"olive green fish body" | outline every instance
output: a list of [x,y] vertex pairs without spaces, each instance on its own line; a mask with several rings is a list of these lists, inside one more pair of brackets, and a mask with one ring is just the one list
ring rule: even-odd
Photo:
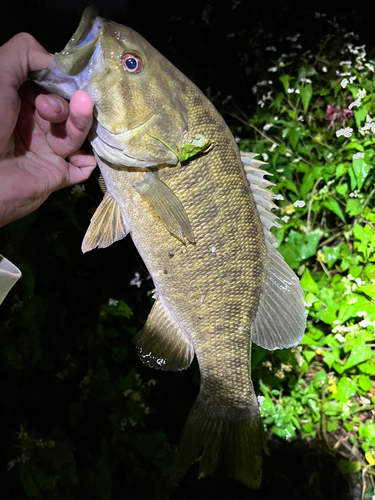
[[182,436],[174,474],[175,481],[200,457],[200,478],[222,468],[230,475],[252,488],[259,488],[262,463],[262,427],[256,398],[250,376],[250,354],[251,340],[268,349],[288,347],[298,344],[303,334],[306,318],[302,292],[297,278],[274,247],[275,239],[269,230],[274,224],[272,194],[268,189],[269,184],[252,153],[240,153],[231,132],[212,104],[197,87],[139,35],[129,28],[107,21],[88,8],[84,14],[78,29],[64,50],[55,56],[57,64],[32,76],[40,85],[67,98],[78,88],[86,90],[94,101],[96,119],[89,137],[101,171],[104,197],[92,219],[83,242],[83,251],[105,247],[122,238],[129,232],[154,281],[156,299],[145,326],[139,334],[138,348],[141,359],[152,367],[169,370],[182,370],[189,366],[195,354],[198,360],[201,377],[200,393],[190,413]]

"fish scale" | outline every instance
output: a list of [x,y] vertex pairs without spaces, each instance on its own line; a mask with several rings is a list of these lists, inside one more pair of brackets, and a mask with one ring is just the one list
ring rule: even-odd
[[[252,488],[259,488],[262,471],[262,425],[250,371],[251,336],[259,346],[269,349],[292,347],[301,341],[306,321],[303,293],[297,278],[274,247],[275,239],[269,230],[275,223],[273,195],[255,154],[240,152],[231,132],[213,105],[198,88],[135,31],[100,17],[92,8],[87,8],[75,33],[61,53],[57,53],[53,65],[31,76],[39,85],[68,99],[78,89],[85,90],[93,99],[96,118],[89,136],[101,173],[100,184],[105,196],[93,216],[82,244],[83,251],[106,247],[130,234],[152,277],[156,291],[154,304],[145,325],[139,334],[137,345],[141,360],[156,369],[185,370],[197,355],[201,378],[200,391],[185,424],[171,480],[175,483],[195,461],[199,460],[199,478],[221,470]],[[131,58],[130,68],[123,62]]]

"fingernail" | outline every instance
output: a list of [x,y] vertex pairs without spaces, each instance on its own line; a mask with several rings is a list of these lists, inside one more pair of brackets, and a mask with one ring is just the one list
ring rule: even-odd
[[59,99],[49,96],[47,97],[53,108],[53,109],[56,113],[60,113],[63,112],[63,106]]

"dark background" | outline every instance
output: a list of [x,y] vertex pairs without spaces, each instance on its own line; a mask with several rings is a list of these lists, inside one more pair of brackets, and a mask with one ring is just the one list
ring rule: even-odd
[[[246,1],[228,0],[152,1],[148,0],[104,1],[65,0],[57,2],[23,0],[7,2],[0,7],[0,44],[22,30],[29,32],[50,52],[60,51],[76,28],[83,10],[87,5],[94,4],[102,16],[130,26],[139,32],[207,94],[234,130],[241,124],[233,115],[251,116],[257,104],[250,88],[258,81],[268,77],[269,60],[261,60],[266,45],[284,46],[286,37],[301,33],[300,41],[306,49],[315,49],[318,43],[330,30],[330,22],[338,23],[345,31],[353,31],[359,35],[358,44],[365,43],[372,49],[373,26],[375,9],[370,2],[345,6],[340,2]],[[132,329],[140,328],[147,316],[152,301],[146,297],[147,284],[140,292],[128,284],[136,270],[146,279],[147,273],[130,241],[125,241],[99,252],[81,255],[80,244],[89,220],[88,209],[100,202],[101,194],[94,177],[87,182],[88,200],[78,201],[74,208],[81,229],[72,228],[62,218],[63,193],[53,194],[38,213],[25,222],[16,223],[0,234],[0,248],[23,270],[25,284],[27,279],[27,265],[31,265],[35,274],[36,292],[46,300],[49,315],[55,312],[55,322],[41,318],[41,329],[60,339],[62,350],[72,348],[74,338],[84,337],[84,332],[96,328],[98,309],[109,297],[124,297],[134,311]],[[356,498],[350,486],[340,474],[332,458],[301,442],[289,444],[273,439],[270,443],[272,454],[265,462],[264,479],[260,493],[252,494],[235,482],[219,478],[196,481],[197,470],[193,467],[171,499],[205,498],[229,496],[233,498],[345,499]],[[134,350],[129,359],[146,378],[155,377],[160,387],[151,401],[160,416],[150,426],[161,425],[173,445],[177,443],[185,419],[198,389],[196,367],[183,374],[149,373],[138,361]],[[48,374],[49,368],[44,366],[32,375],[18,378],[14,383],[19,393],[14,413],[4,417],[3,432],[14,432],[21,422],[27,421],[29,427],[48,431],[52,421],[58,420],[65,410],[58,396],[52,402],[47,414],[43,414],[43,384],[55,388]],[[59,231],[61,267],[56,270],[56,259],[50,257],[43,241],[47,232]],[[127,491],[117,484],[113,498],[145,498],[149,491],[133,484]],[[8,499],[24,498],[21,488],[6,482],[2,486]],[[89,435],[82,435],[82,447],[90,448]],[[1,454],[2,460],[10,460],[14,452]],[[3,448],[10,445],[4,435],[1,440]],[[90,425],[101,425],[99,418]],[[317,16],[317,12],[326,14],[325,18]],[[92,414],[99,410],[93,407]],[[59,311],[59,300],[63,303]]]

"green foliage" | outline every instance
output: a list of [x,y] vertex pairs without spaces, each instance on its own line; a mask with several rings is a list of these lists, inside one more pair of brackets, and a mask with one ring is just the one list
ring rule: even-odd
[[375,61],[368,61],[364,46],[357,46],[339,35],[324,44],[324,51],[312,54],[309,50],[299,58],[290,59],[285,53],[272,63],[279,81],[257,84],[258,111],[247,123],[249,131],[254,133],[254,139],[244,139],[240,144],[241,149],[257,151],[269,165],[268,170],[273,174],[274,192],[282,197],[280,209],[280,228],[276,230],[280,253],[300,277],[306,298],[309,318],[302,346],[294,348],[288,354],[283,351],[268,353],[257,347],[253,347],[253,376],[259,381],[262,394],[261,415],[271,432],[287,440],[299,435],[303,438],[322,438],[329,450],[337,450],[351,462],[341,462],[340,469],[348,474],[375,464],[375,427],[373,422],[375,413],[375,237],[374,172],[375,126],[372,121],[375,111]]

